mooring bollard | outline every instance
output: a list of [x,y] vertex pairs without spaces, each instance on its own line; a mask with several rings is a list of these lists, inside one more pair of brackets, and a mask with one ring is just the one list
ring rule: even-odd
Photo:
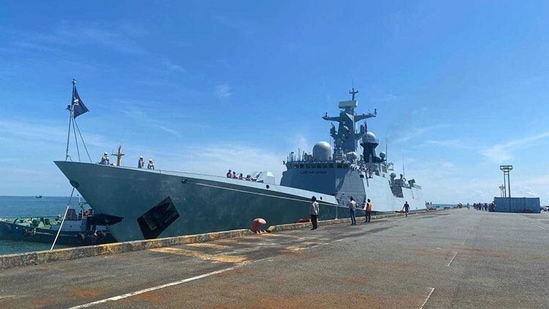
[[261,228],[265,223],[266,225],[266,220],[262,218],[255,218],[253,221],[251,228],[252,232],[259,234],[259,233],[263,233],[266,231],[261,230]]

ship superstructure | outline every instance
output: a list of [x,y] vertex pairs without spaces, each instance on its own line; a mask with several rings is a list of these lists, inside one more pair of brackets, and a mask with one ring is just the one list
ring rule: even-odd
[[[412,209],[424,209],[425,205],[420,186],[416,184],[414,179],[406,180],[402,173],[398,178],[395,172],[393,163],[389,163],[384,152],[377,153],[376,149],[380,142],[372,131],[368,131],[366,119],[376,117],[377,109],[372,113],[355,114],[359,103],[354,97],[358,92],[354,88],[349,92],[352,96],[351,100],[338,102],[340,111],[339,116],[330,116],[326,113],[322,118],[327,121],[332,122],[330,132],[334,144],[322,141],[313,146],[312,154],[304,152],[298,154],[290,153],[285,162],[287,170],[282,174],[281,185],[334,195],[340,204],[345,204],[352,195],[360,203],[364,204],[369,197],[375,205],[375,211],[382,212],[396,211],[402,209],[404,202],[408,201]],[[338,124],[336,129],[334,122]]]

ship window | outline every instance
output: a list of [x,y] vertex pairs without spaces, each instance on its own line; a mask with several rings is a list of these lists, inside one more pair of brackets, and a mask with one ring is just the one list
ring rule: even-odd
[[180,216],[170,197],[168,197],[153,207],[137,219],[140,228],[143,235],[145,239],[152,239],[156,238],[172,223]]
[[333,168],[334,167],[333,163],[330,163],[329,166],[329,168]]
[[300,166],[300,168],[304,168],[304,164],[300,164],[299,168]]

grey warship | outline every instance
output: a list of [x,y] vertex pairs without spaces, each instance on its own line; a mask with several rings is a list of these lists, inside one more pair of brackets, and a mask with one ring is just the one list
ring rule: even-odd
[[[311,154],[291,154],[284,163],[287,169],[283,174],[280,184],[276,184],[273,177],[260,177],[254,182],[217,176],[162,170],[152,170],[122,166],[72,161],[67,153],[66,160],[54,162],[66,177],[72,186],[77,189],[94,210],[105,218],[108,229],[118,241],[126,241],[185,235],[244,228],[249,228],[254,218],[264,218],[268,225],[294,223],[308,218],[311,197],[315,196],[320,204],[320,220],[349,217],[345,204],[350,196],[354,196],[357,201],[373,199],[376,211],[394,211],[400,209],[406,199],[414,209],[426,208],[420,187],[412,181],[406,182],[395,177],[383,154],[376,156],[375,147],[378,143],[373,133],[367,132],[365,123],[357,132],[357,122],[372,117],[377,113],[356,115],[354,110],[358,105],[353,88],[352,100],[339,103],[340,113],[338,117],[323,116],[325,120],[339,122],[338,131],[333,125],[330,132],[334,142],[334,150],[328,142],[316,143]],[[72,124],[81,112],[83,106],[73,81],[73,104],[68,106]],[[364,149],[362,156],[357,154],[358,141]],[[260,175],[270,175],[267,171]]]

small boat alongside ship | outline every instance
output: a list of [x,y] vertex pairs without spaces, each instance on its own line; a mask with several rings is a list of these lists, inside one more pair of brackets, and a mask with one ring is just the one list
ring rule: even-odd
[[60,215],[53,217],[9,218],[0,218],[0,240],[6,240],[32,242],[46,243],[53,244],[56,240],[56,244],[72,246],[91,245],[110,243],[117,241],[107,229],[102,216],[93,215],[93,210],[85,205],[85,203],[80,203],[80,210],[78,211],[73,207],[69,207],[64,216]]
[[[372,199],[375,212],[390,212],[399,211],[406,200],[413,210],[426,210],[421,188],[413,179],[406,181],[402,174],[398,179],[384,152],[377,154],[376,149],[379,143],[374,134],[366,130],[366,119],[375,117],[377,112],[357,115],[354,110],[359,106],[353,88],[351,100],[339,102],[340,114],[334,117],[323,116],[324,120],[338,123],[338,129],[332,124],[330,134],[333,139],[333,149],[330,143],[322,141],[314,146],[312,154],[306,153],[290,154],[284,163],[287,169],[283,174],[280,184],[276,184],[273,177],[260,177],[254,182],[218,176],[121,166],[120,161],[113,165],[72,161],[68,153],[69,144],[65,161],[54,161],[73,187],[82,195],[95,211],[110,219],[107,228],[119,242],[244,228],[248,228],[254,218],[264,218],[269,225],[293,223],[309,216],[310,199],[315,196],[320,205],[319,220],[349,217],[346,203],[352,195],[359,204],[365,204],[367,199]],[[88,111],[78,95],[73,80],[73,104],[68,107],[73,129],[76,117]],[[359,127],[357,123],[363,120],[364,124]],[[260,175],[273,175],[263,171]],[[363,152],[359,154],[359,142]]]

